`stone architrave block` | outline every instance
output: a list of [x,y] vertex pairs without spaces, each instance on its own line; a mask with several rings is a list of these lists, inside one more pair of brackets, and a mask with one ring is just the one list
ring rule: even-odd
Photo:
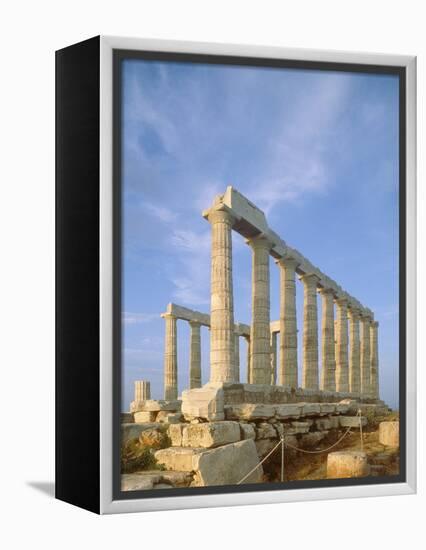
[[188,424],[183,428],[182,443],[182,447],[209,448],[216,447],[235,442],[240,440],[241,436],[239,423],[231,421],[222,421],[218,422],[209,422],[198,424]]
[[142,432],[154,429],[158,429],[164,431],[166,425],[162,424],[153,422],[143,423],[136,423],[122,424],[121,427],[121,441],[123,445],[128,441],[132,439],[139,438]]
[[261,465],[255,468],[259,464],[259,460],[254,441],[249,439],[207,450],[198,454],[193,456],[193,468],[196,472],[195,477],[197,485],[202,486],[229,485],[236,485],[255,467],[254,471],[241,483],[245,484],[262,482],[263,470]]
[[239,405],[225,406],[226,419],[237,419],[252,420],[264,420],[275,417],[275,410],[276,406],[272,405],[262,404],[241,404]]
[[135,422],[139,423],[154,422],[156,419],[157,412],[142,411],[138,411],[138,412],[133,413],[134,419]]
[[185,417],[190,419],[195,418],[200,418],[211,421],[225,420],[224,407],[224,394],[222,384],[210,383],[200,388],[182,391],[182,413]]
[[293,418],[297,418],[301,416],[303,409],[303,404],[294,403],[292,404],[283,404],[275,406],[275,411],[276,417],[280,419]]
[[396,448],[399,447],[399,421],[384,421],[379,424],[379,442],[383,445]]
[[355,478],[368,476],[370,471],[367,461],[367,457],[366,453],[358,451],[340,451],[329,453],[327,459],[327,476],[329,479],[344,478]]
[[339,422],[341,427],[348,428],[350,427],[355,429],[360,427],[360,418],[361,420],[362,427],[363,427],[367,425],[367,419],[366,417],[350,416],[343,416],[339,417]]

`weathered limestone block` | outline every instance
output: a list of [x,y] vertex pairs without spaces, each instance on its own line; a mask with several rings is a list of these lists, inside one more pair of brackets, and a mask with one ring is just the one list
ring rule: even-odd
[[256,431],[256,439],[258,440],[262,439],[275,438],[277,437],[277,433],[273,425],[268,423],[263,422],[258,425]]
[[204,450],[187,447],[169,447],[171,448],[161,449],[155,452],[155,457],[160,465],[161,463],[167,470],[178,471],[191,471],[196,470],[197,460],[198,455]]
[[367,457],[366,453],[358,451],[336,451],[328,454],[327,461],[327,476],[329,479],[342,478],[354,478],[369,476],[369,467],[367,461]]
[[181,423],[178,423],[174,424],[170,424],[168,430],[168,434],[174,447],[181,447],[182,445],[183,429],[189,424]]
[[181,422],[182,418],[182,414],[179,412],[173,413],[166,411],[161,411],[157,413],[156,420],[158,422],[164,422],[172,424],[173,423],[177,423]]
[[303,408],[303,404],[296,403],[288,404],[275,405],[275,413],[277,418],[281,419],[290,418],[294,417],[297,418],[301,415]]
[[399,447],[399,421],[386,421],[379,424],[379,442],[383,445],[391,447]]
[[302,435],[298,441],[298,448],[307,448],[314,447],[324,439],[328,433],[327,431],[318,431],[316,432],[312,432]]
[[367,418],[362,416],[361,417],[353,416],[340,416],[339,419],[340,426],[346,428],[350,427],[355,428],[359,428],[360,426],[360,420],[363,427],[367,425]]
[[134,422],[140,423],[151,422],[155,422],[157,413],[155,412],[144,411],[141,411],[133,413],[134,418]]
[[148,400],[143,403],[142,411],[151,412],[168,411],[175,412],[181,410],[181,401],[177,400]]
[[121,423],[124,424],[128,423],[132,423],[136,420],[134,420],[134,416],[132,412],[128,412],[124,413],[121,413]]
[[226,419],[235,419],[256,420],[272,418],[275,414],[275,405],[257,404],[250,404],[246,403],[246,404],[227,406],[225,409]]
[[348,411],[350,407],[350,405],[345,403],[337,403],[336,406],[336,413],[342,414],[346,414]]
[[142,432],[148,430],[157,429],[164,430],[166,425],[162,424],[153,422],[151,423],[137,423],[121,424],[121,441],[123,445],[128,441],[135,438],[139,438]]
[[225,419],[224,408],[224,392],[221,384],[213,383],[209,383],[200,388],[182,391],[182,412],[186,418],[202,418],[211,421]]
[[320,414],[320,403],[300,403],[299,405],[303,406],[302,407],[302,416],[315,416]]
[[321,403],[320,406],[320,415],[331,414],[336,412],[336,404],[334,403]]
[[[259,462],[254,441],[250,439],[233,443],[205,451],[194,456],[194,469],[196,472],[195,477],[197,485],[202,486],[229,485],[236,484],[256,466]],[[242,483],[256,483],[262,481],[263,473],[262,466],[258,466]]]
[[191,483],[193,479],[193,472],[153,471],[145,471],[128,474],[123,474],[121,477],[121,489],[124,491],[131,491],[149,489],[180,487],[188,487]]
[[238,422],[228,421],[222,421],[220,422],[210,422],[199,424],[189,424],[183,428],[182,446],[187,447],[193,447],[197,448],[202,447],[207,448],[216,447],[235,442],[240,440],[240,427]]
[[240,423],[241,433],[241,439],[245,440],[248,439],[253,439],[253,441],[256,437],[256,434],[255,429],[251,424],[245,423]]

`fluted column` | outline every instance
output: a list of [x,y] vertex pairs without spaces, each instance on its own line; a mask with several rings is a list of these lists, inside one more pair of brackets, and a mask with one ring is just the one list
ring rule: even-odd
[[134,384],[134,401],[138,403],[138,402],[142,402],[148,400],[150,400],[151,396],[150,389],[150,383],[149,381],[145,381],[139,380],[141,381],[135,381]]
[[177,376],[177,321],[176,317],[168,313],[162,314],[162,316],[165,320],[165,342],[164,365],[164,399],[169,400],[176,400],[178,395]]
[[232,226],[234,222],[234,218],[230,212],[222,207],[211,209],[207,216],[211,226],[212,245],[211,254],[211,308],[210,329],[210,382],[230,382],[235,381],[235,349],[234,326],[232,267]]
[[235,334],[234,339],[235,337],[235,372],[234,377],[236,382],[240,382],[240,355],[239,350],[240,338],[239,334]]
[[330,289],[324,288],[319,291],[322,297],[322,358],[321,381],[320,388],[324,391],[336,391],[335,373],[336,375],[335,346],[334,319],[334,292]]
[[361,349],[360,360],[361,382],[361,394],[364,396],[370,396],[371,392],[370,381],[370,328],[371,316],[365,313],[361,315]]
[[371,355],[370,364],[370,372],[371,394],[373,398],[380,399],[379,385],[378,344],[378,328],[379,324],[377,321],[373,321],[370,325],[370,357]]
[[317,286],[319,279],[317,275],[312,273],[301,276],[300,279],[303,283],[304,287],[304,319],[303,342],[303,360],[302,383],[302,387],[308,389],[319,389],[318,374],[318,328],[317,305]]
[[247,355],[246,366],[247,370],[246,375],[246,381],[249,385],[251,382],[251,377],[250,368],[251,364],[250,357],[250,352],[251,348],[250,343],[250,337],[245,335],[244,336],[245,341],[246,339],[247,347]]
[[190,329],[190,376],[189,385],[190,389],[195,388],[201,387],[201,342],[200,323],[195,321],[189,321]]
[[277,333],[275,332],[271,332],[271,352],[270,356],[271,360],[271,385],[276,385],[277,375]]
[[360,358],[360,338],[359,325],[360,313],[358,309],[352,307],[348,310],[349,324],[349,346],[350,350],[349,359],[349,382],[350,392],[355,393],[360,393],[361,389]]
[[247,241],[253,251],[252,258],[252,312],[251,335],[250,339],[251,345],[251,351],[250,355],[251,363],[251,375],[253,384],[270,384],[270,292],[269,269],[269,254],[271,246],[267,239],[261,237],[257,237]]
[[336,390],[339,392],[349,392],[349,375],[348,352],[348,301],[344,298],[339,298],[335,300],[337,310],[336,333]]
[[282,259],[277,262],[280,269],[280,367],[278,380],[279,385],[284,385],[296,388],[298,384],[297,342],[296,290],[295,273],[298,264],[293,258]]

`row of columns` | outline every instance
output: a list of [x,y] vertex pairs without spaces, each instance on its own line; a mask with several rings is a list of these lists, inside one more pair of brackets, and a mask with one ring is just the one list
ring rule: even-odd
[[[300,275],[304,288],[303,350],[302,388],[361,393],[367,396],[378,397],[378,375],[377,324],[369,315],[349,306],[345,298],[337,297],[332,289],[319,288],[322,298],[322,363],[321,379],[319,381],[317,292],[320,280],[315,273]],[[224,205],[220,204],[209,211],[207,218],[211,225],[212,236],[211,291],[211,346],[210,357],[212,382],[236,382],[236,349],[234,333],[232,274],[232,229],[235,219],[232,212]],[[249,382],[255,384],[270,384],[274,377],[274,363],[276,359],[271,351],[270,314],[270,290],[269,258],[271,245],[261,234],[247,241],[252,250],[252,319],[250,339],[250,355]],[[278,377],[279,384],[297,387],[297,338],[295,277],[298,264],[292,257],[277,261],[280,271],[280,365]],[[337,310],[336,335],[334,320],[334,302]]]

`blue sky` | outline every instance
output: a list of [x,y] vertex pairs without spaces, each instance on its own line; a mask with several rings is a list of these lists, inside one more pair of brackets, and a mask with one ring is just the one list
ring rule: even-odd
[[[123,368],[123,410],[127,410],[133,394],[133,380],[150,379],[153,398],[163,397],[164,320],[159,317],[170,301],[209,313],[210,227],[200,213],[231,184],[265,212],[270,227],[372,311],[379,322],[379,351],[381,396],[394,407],[398,402],[398,80],[392,76],[292,69],[280,69],[126,60],[123,67]],[[251,271],[251,251],[238,234],[233,235],[235,321],[250,323]],[[182,321],[178,323],[179,392],[188,386],[189,348],[189,327]],[[279,319],[279,272],[271,258],[271,319]],[[202,329],[202,360],[203,384],[208,381],[208,329]],[[303,299],[302,284],[297,282],[299,349],[302,338]],[[241,378],[245,381],[245,341],[241,341]],[[301,373],[301,356],[299,352],[299,381]],[[318,296],[319,313],[322,299]]]

